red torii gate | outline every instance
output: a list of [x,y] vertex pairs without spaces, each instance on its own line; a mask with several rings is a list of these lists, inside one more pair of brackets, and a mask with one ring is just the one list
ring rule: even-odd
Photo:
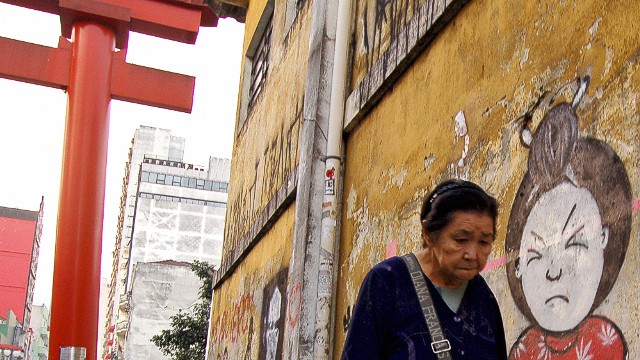
[[[59,360],[61,347],[85,348],[87,359],[97,359],[97,337],[100,279],[100,267],[110,99],[116,99],[185,112],[191,111],[195,78],[125,63],[129,30],[186,43],[195,43],[200,26],[216,26],[218,18],[202,0],[0,0],[5,3],[59,15],[61,23],[62,34],[57,49],[0,37],[0,77],[67,90],[68,96],[55,252],[49,351],[49,359]],[[122,50],[115,53],[115,47]]]

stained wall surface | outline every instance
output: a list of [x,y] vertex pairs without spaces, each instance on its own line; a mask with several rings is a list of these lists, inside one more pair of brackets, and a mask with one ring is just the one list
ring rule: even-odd
[[[248,109],[246,119],[237,123],[231,168],[231,173],[243,175],[235,177],[230,185],[228,204],[229,209],[225,226],[225,241],[222,254],[232,254],[223,258],[223,271],[235,257],[233,251],[240,252],[246,245],[246,235],[252,225],[264,212],[267,205],[275,196],[279,188],[288,184],[293,178],[298,161],[298,142],[301,123],[307,61],[306,63],[309,35],[309,21],[304,19],[309,11],[308,2],[301,2],[295,22],[289,27],[285,27],[285,10],[288,5],[286,0],[271,1],[252,1],[248,7],[245,31],[245,52],[256,33],[256,27],[267,6],[273,6],[272,30],[269,54],[269,67],[263,89],[252,106]],[[241,81],[243,85],[248,79],[249,73],[245,72]],[[249,66],[250,59],[244,58],[243,67]]]
[[[372,266],[390,256],[420,249],[419,206],[424,195],[439,182],[452,177],[472,180],[491,192],[500,202],[496,241],[484,275],[498,298],[505,324],[510,358],[548,358],[555,347],[539,341],[560,335],[580,337],[566,349],[587,358],[638,358],[640,354],[639,254],[638,217],[640,183],[637,151],[640,120],[640,18],[635,1],[496,1],[470,1],[448,22],[401,76],[356,124],[346,138],[345,176],[335,320],[334,358],[339,358],[361,281]],[[354,27],[355,55],[352,90],[367,76],[367,59],[381,58],[373,46],[362,45],[379,35],[378,45],[392,34],[402,34],[403,27],[393,30],[395,20],[413,17],[403,0],[380,1],[358,0]],[[537,248],[530,235],[532,230],[546,238],[548,245]],[[545,307],[545,301],[560,294],[554,308]],[[363,31],[374,16],[374,33]],[[579,90],[588,83],[584,96]],[[547,273],[556,281],[552,287]]]
[[[211,322],[206,359],[282,359],[287,303],[287,280],[292,248],[299,148],[299,141],[302,122],[311,20],[311,1],[271,0],[256,0],[249,3],[246,16],[243,67],[232,162],[224,236],[222,263],[214,280],[215,287],[212,303]],[[268,68],[262,89],[252,105],[247,105],[251,68],[256,44],[268,23],[271,12],[271,35],[268,45]]]
[[293,217],[295,208],[292,204],[282,215],[279,220],[262,239],[245,259],[236,271],[240,276],[231,277],[215,290],[212,305],[211,332],[209,339],[208,359],[282,359],[285,321],[289,327],[297,320],[296,312],[292,315],[286,314],[286,308],[298,308],[299,298],[287,296],[287,278],[293,232]]

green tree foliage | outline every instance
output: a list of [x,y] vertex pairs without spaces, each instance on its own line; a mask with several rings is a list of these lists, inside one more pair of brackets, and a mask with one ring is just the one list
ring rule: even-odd
[[171,325],[170,329],[165,329],[158,335],[153,336],[151,340],[164,354],[174,360],[204,360],[209,318],[209,311],[211,302],[213,286],[211,272],[212,268],[208,263],[196,261],[192,266],[192,270],[203,282],[200,288],[199,297],[199,301],[193,306],[185,310],[181,310],[175,315],[171,317]]

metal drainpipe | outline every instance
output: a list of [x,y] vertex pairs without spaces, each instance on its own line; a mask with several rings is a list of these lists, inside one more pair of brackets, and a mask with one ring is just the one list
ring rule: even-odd
[[325,191],[322,204],[321,241],[317,301],[317,310],[314,355],[314,359],[330,359],[332,351],[331,314],[334,277],[334,252],[337,239],[337,221],[340,216],[337,195],[337,185],[341,187],[339,176],[341,172],[342,138],[344,115],[346,82],[347,78],[347,64],[348,44],[351,16],[351,0],[339,0],[338,9],[331,92],[328,135],[327,136],[327,148],[325,164]]

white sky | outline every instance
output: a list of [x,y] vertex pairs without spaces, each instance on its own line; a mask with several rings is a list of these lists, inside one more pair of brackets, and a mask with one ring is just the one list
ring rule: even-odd
[[[230,158],[234,132],[244,26],[232,19],[221,19],[216,28],[201,28],[195,45],[183,44],[134,33],[130,34],[127,56],[127,62],[189,75],[196,77],[193,111],[188,114],[117,101],[111,103],[109,147],[106,185],[102,259],[102,276],[109,279],[111,274],[111,255],[114,245],[122,181],[129,148],[135,129],[142,125],[171,129],[172,134],[186,138],[184,162],[207,166],[209,156]],[[34,299],[34,304],[46,304],[50,309],[57,209],[65,118],[66,94],[59,90],[0,79],[0,159],[2,171],[0,178],[0,206],[32,210],[37,210],[44,195],[44,211],[43,230]],[[0,3],[0,36],[55,47],[60,35],[59,17]]]

